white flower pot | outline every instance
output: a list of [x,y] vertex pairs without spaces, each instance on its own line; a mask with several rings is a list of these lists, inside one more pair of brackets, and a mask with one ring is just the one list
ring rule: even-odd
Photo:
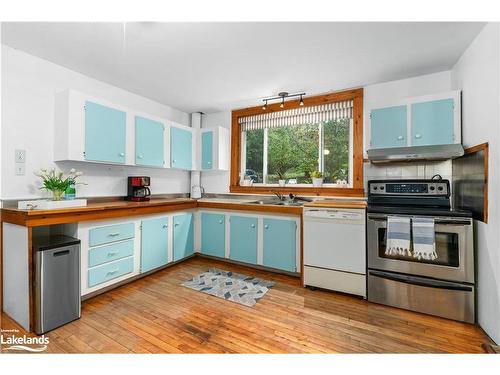
[[285,187],[286,183],[286,180],[282,179],[281,178],[278,182],[279,186],[281,187]]
[[321,187],[323,183],[323,178],[312,178],[312,181],[313,187]]

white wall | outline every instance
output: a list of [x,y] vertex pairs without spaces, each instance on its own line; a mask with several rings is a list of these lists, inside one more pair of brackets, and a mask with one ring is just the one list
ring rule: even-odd
[[467,147],[489,141],[489,189],[488,193],[489,211],[489,220],[488,224],[477,222],[475,227],[476,231],[476,249],[478,270],[478,321],[481,326],[496,342],[500,344],[500,239],[499,224],[500,200],[498,195],[500,159],[499,161],[500,132],[500,28],[498,23],[489,23],[480,33],[461,57],[452,70],[452,80],[454,88],[463,90],[462,97],[462,107],[463,145]]
[[[229,191],[230,175],[228,171],[216,171],[212,172],[205,172],[201,173],[201,184],[205,189],[205,193],[228,193]],[[227,128],[231,133],[231,111],[226,111],[217,113],[207,114],[202,116],[202,128],[205,128],[215,126],[219,126]]]
[[[451,74],[448,70],[443,72],[366,86],[364,88],[364,107],[365,119],[371,108],[382,106],[408,97],[432,94],[451,90]],[[433,162],[431,163],[402,163],[390,166],[365,164],[365,186],[368,179],[394,178],[428,178],[437,173],[441,174],[443,178],[451,179],[451,162]],[[201,182],[207,192],[216,193],[229,193],[229,172],[218,172],[216,173],[202,173]],[[202,127],[214,126],[218,125],[231,129],[231,111],[203,115]],[[365,141],[369,134],[365,126]]]
[[[126,196],[126,176],[131,175],[147,175],[152,177],[152,194],[189,192],[189,172],[132,167],[106,166],[95,164],[67,162],[53,164],[54,120],[54,94],[70,88],[119,104],[174,121],[180,124],[189,125],[189,118],[188,114],[94,79],[52,63],[6,46],[2,45],[2,80],[1,85],[2,93],[1,176],[1,199],[15,199],[39,197],[45,193],[38,190],[38,181],[32,172],[42,167],[57,167],[67,170],[73,167],[83,171],[85,175],[82,179],[89,185],[78,187],[78,196]],[[26,172],[25,176],[14,176],[14,149],[25,149],[27,153]]]

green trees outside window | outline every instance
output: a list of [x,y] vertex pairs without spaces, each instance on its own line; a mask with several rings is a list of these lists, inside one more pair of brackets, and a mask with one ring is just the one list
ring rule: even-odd
[[[279,179],[286,179],[288,184],[312,184],[310,173],[318,169],[324,174],[324,183],[335,183],[339,180],[349,182],[349,174],[351,138],[351,119],[345,119],[333,121],[327,121],[322,123],[295,125],[284,127],[250,130],[246,131],[245,175],[256,183],[277,184]],[[267,138],[267,155],[264,154],[266,138]],[[267,161],[267,171],[264,170]]]

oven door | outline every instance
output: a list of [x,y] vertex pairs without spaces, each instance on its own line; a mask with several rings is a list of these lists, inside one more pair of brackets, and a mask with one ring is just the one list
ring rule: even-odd
[[386,254],[387,214],[368,214],[367,227],[367,238],[368,268],[429,277],[446,280],[474,283],[474,265],[472,219],[467,218],[457,218],[435,217],[435,242],[437,259],[433,260],[416,259],[411,257]]

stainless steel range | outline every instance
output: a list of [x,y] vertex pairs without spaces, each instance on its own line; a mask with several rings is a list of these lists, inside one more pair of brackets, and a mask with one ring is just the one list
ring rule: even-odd
[[[374,302],[471,323],[475,322],[475,290],[473,236],[473,226],[470,212],[452,209],[450,203],[450,181],[442,180],[377,180],[368,182],[367,234],[368,280],[368,300]],[[422,218],[434,218],[434,259],[427,259],[411,256],[414,249],[414,229],[410,224],[410,240],[408,253],[402,254],[387,251],[388,217],[397,216],[400,220],[412,222]]]

